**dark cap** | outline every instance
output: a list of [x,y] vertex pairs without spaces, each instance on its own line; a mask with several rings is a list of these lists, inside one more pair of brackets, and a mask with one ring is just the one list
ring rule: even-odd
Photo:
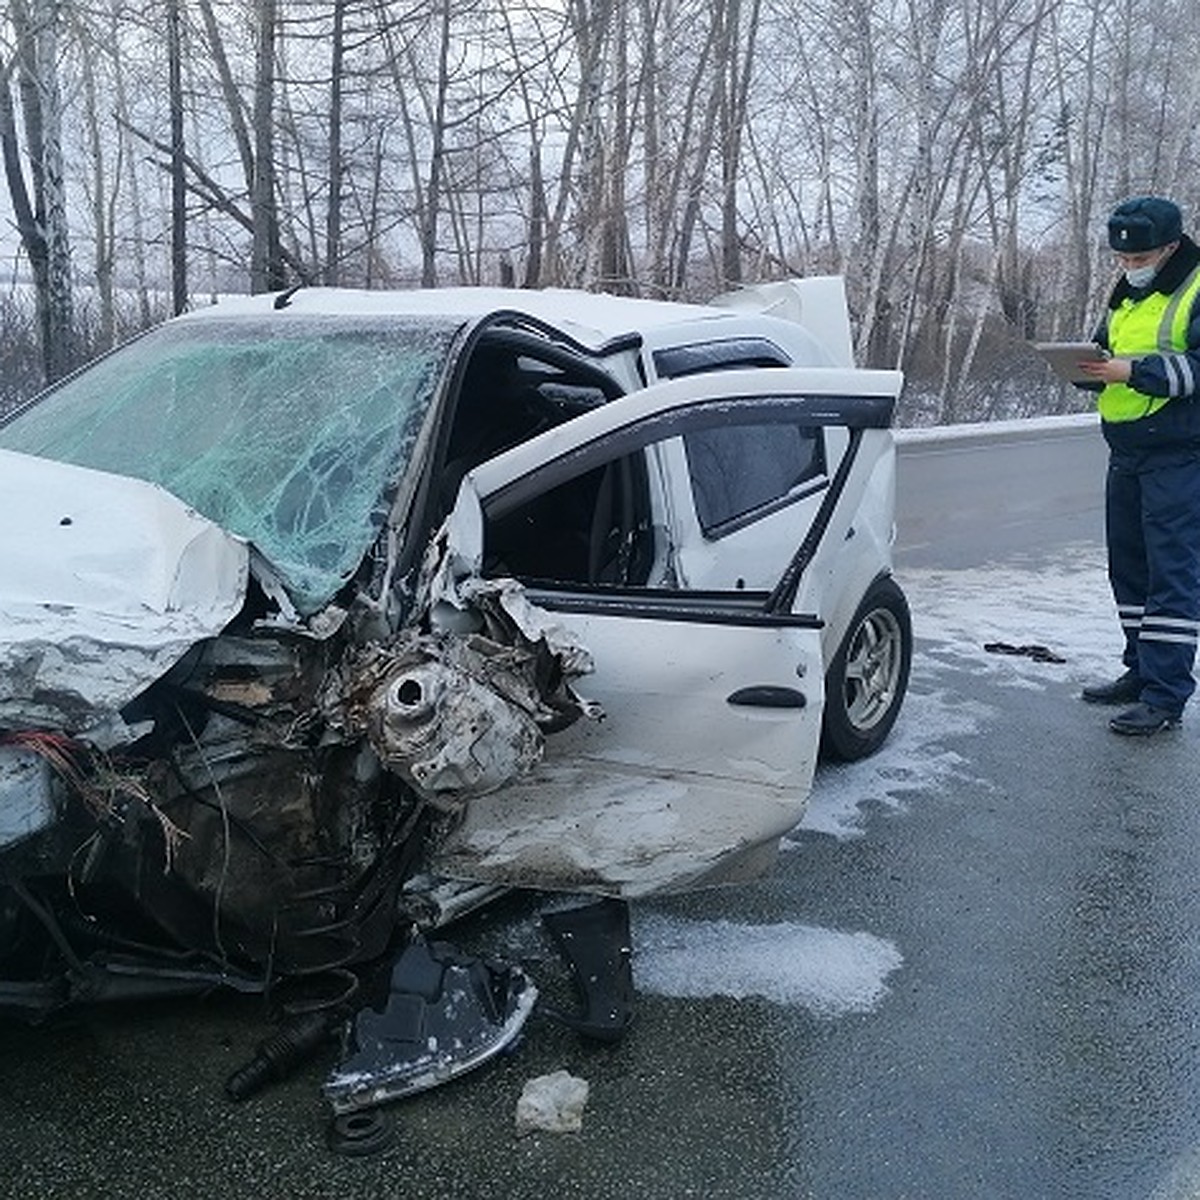
[[1108,220],[1109,245],[1113,250],[1126,253],[1137,253],[1155,249],[1180,239],[1182,235],[1182,221],[1180,208],[1172,201],[1158,196],[1142,196],[1129,199],[1117,206]]

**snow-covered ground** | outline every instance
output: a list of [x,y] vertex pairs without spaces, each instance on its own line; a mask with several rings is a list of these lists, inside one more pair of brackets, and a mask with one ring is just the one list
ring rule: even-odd
[[[861,835],[864,804],[902,806],[913,791],[937,789],[971,777],[971,764],[946,746],[948,739],[986,726],[993,710],[949,691],[948,668],[987,674],[996,686],[1041,689],[1051,680],[1066,681],[1073,686],[1119,673],[1121,640],[1105,572],[1103,546],[1089,544],[1070,549],[1053,568],[1006,564],[959,571],[918,570],[898,573],[912,607],[916,648],[909,691],[901,717],[884,750],[863,763],[819,767],[807,815],[799,828],[849,838]],[[767,925],[690,921],[653,912],[635,917],[636,979],[641,990],[669,996],[756,995],[827,1017],[872,1009],[887,995],[887,979],[903,962],[900,947],[869,932],[838,930],[793,923]],[[1067,662],[1051,663],[985,651],[984,644],[1043,645]],[[799,845],[785,839],[784,852]]]
[[[821,766],[802,828],[851,837],[859,832],[862,802],[895,804],[913,789],[935,787],[968,773],[967,765],[942,745],[948,736],[974,732],[992,715],[988,707],[945,692],[943,666],[969,670],[1001,687],[1041,689],[1051,680],[1065,680],[1074,685],[1119,674],[1122,641],[1106,576],[1103,546],[1086,544],[1061,553],[1057,565],[1029,567],[1009,564],[951,571],[909,571],[898,576],[910,600],[916,644],[910,687],[900,719],[885,749],[869,760],[848,766]],[[1026,656],[991,653],[983,648],[988,643],[1043,646],[1067,662],[1045,663]]]
[[892,942],[864,931],[842,931],[797,923],[753,924],[725,921],[689,921],[651,912],[634,919],[635,977],[638,988],[644,992],[679,997],[725,995],[740,998],[756,995],[781,1004],[803,1006],[818,1016],[833,1017],[847,1012],[868,1011],[885,997],[887,977],[903,963],[901,953]]

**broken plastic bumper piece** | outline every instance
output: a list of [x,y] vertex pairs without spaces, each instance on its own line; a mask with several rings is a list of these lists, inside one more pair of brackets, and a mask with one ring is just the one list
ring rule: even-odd
[[615,1042],[622,1038],[634,1019],[635,991],[632,973],[629,903],[615,898],[604,898],[586,906],[543,914],[543,921],[570,967],[581,1008],[577,1015],[550,1009],[547,1014],[586,1037],[605,1042]]
[[509,1045],[518,1035],[538,999],[535,985],[518,967],[488,962],[465,954],[446,942],[428,942],[418,937],[405,948],[392,969],[389,992],[381,1008],[365,1007],[349,1023],[346,1056],[325,1082],[323,1092],[336,1114],[360,1110],[431,1088],[481,1065]]

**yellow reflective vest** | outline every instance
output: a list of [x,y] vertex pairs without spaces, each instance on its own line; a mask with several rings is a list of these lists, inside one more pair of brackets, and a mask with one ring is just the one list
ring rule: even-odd
[[[1107,331],[1108,348],[1115,357],[1139,358],[1149,354],[1181,352],[1187,349],[1187,331],[1193,302],[1200,291],[1200,266],[1196,266],[1178,289],[1169,295],[1155,291],[1140,299],[1125,296],[1109,316]],[[1127,384],[1107,384],[1101,392],[1098,401],[1100,416],[1105,421],[1118,423],[1136,420],[1156,412],[1169,402],[1170,397],[1146,395]]]

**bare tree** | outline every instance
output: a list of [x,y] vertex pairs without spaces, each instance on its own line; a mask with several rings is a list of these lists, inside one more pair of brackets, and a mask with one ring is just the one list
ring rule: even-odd
[[275,94],[276,38],[278,27],[277,0],[256,0],[256,63],[253,114],[255,155],[250,201],[253,236],[250,277],[251,292],[279,290],[286,284],[280,233],[275,174]]
[[726,285],[742,282],[742,268],[739,226],[740,216],[738,185],[743,172],[742,149],[748,116],[749,94],[757,45],[761,6],[760,0],[749,0],[744,15],[742,0],[724,0],[722,16],[722,45],[720,57],[723,69],[723,87],[720,111],[721,144],[721,262],[723,281]]
[[[94,248],[93,271],[99,312],[98,349],[111,348],[115,339],[114,254],[113,207],[116,202],[121,172],[107,170],[107,143],[102,131],[102,119],[99,107],[97,75],[97,55],[83,55],[82,70],[86,140],[91,170],[85,181],[90,207]],[[110,198],[108,181],[111,174],[114,181]]]
[[8,12],[16,35],[16,68],[26,139],[26,156],[33,188],[26,185],[7,73],[0,103],[0,131],[7,182],[22,243],[29,258],[35,284],[44,378],[48,382],[60,378],[76,364],[76,338],[70,241],[62,145],[63,106],[58,73],[60,10],[56,0],[12,0]]
[[345,167],[342,148],[346,47],[345,43],[347,0],[333,0],[333,24],[330,48],[330,77],[328,163],[328,196],[326,208],[324,282],[332,286],[340,282],[340,265],[342,254],[342,209]]
[[188,305],[186,193],[184,126],[184,104],[182,88],[182,48],[180,0],[167,0],[167,36],[169,69],[170,127],[171,233],[171,253],[172,311],[177,314],[182,313]]

